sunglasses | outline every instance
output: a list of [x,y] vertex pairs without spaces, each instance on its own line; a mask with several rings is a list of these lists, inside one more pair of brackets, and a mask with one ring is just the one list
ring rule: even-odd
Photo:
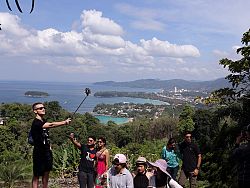
[[122,164],[120,163],[119,162],[115,160],[115,161],[112,162],[113,165],[118,166]]
[[34,109],[36,110],[42,110],[47,108],[44,107],[40,107],[38,108]]
[[112,163],[113,165],[118,166],[122,164],[120,162],[119,164],[119,159],[117,158],[116,157]]
[[88,138],[88,142],[93,142],[95,140],[89,139]]
[[104,143],[101,141],[96,141],[99,143]]

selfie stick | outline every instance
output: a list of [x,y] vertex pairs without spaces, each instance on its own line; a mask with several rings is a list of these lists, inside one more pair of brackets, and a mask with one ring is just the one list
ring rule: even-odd
[[77,108],[74,112],[71,117],[73,118],[75,114],[83,103],[88,96],[91,92],[92,91],[88,88],[85,88],[85,93],[86,95]]

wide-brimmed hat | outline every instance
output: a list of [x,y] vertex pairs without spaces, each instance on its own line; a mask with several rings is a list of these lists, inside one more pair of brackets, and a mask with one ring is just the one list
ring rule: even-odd
[[144,157],[138,157],[137,161],[136,159],[136,164],[146,164],[147,162],[146,158]]
[[172,178],[170,174],[166,171],[167,167],[167,162],[163,159],[159,159],[154,162],[149,162],[149,164],[155,167],[158,167],[162,172],[166,174],[170,177]]

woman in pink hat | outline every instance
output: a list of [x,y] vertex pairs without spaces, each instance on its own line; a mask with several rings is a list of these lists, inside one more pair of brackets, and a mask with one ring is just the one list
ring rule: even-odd
[[176,182],[166,170],[167,168],[167,162],[163,159],[159,159],[154,162],[149,162],[149,164],[153,167],[155,167],[155,175],[151,177],[149,183],[149,187],[164,188],[184,188]]

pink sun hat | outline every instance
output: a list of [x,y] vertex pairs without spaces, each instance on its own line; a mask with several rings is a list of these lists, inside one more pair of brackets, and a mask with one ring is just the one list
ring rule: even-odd
[[172,178],[170,174],[166,171],[167,167],[167,162],[163,159],[159,159],[154,162],[149,162],[149,164],[155,167],[158,167],[159,169],[170,177]]

